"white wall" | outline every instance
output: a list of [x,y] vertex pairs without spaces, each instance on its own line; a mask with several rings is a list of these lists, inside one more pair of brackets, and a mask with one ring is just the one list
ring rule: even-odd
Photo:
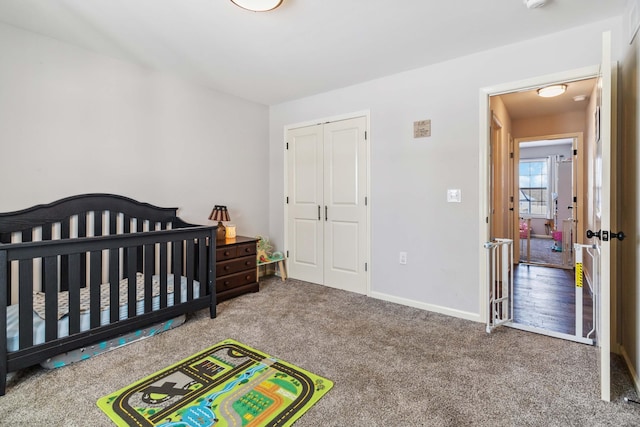
[[[595,65],[600,62],[602,31],[613,29],[614,43],[618,43],[621,19],[612,19],[521,43],[515,44],[318,95],[270,107],[270,235],[278,247],[284,247],[284,201],[283,147],[285,125],[365,110],[371,111],[371,205],[372,231],[371,288],[373,296],[403,301],[409,304],[473,319],[479,319],[479,269],[478,220],[480,215],[478,190],[479,168],[479,92],[481,88],[552,73]],[[412,139],[412,122],[423,119],[432,119],[432,137],[425,139]],[[446,203],[447,188],[462,189],[462,204]],[[400,251],[408,251],[408,265],[400,265],[397,258]]]
[[223,94],[166,74],[90,52],[52,39],[0,24],[0,190],[0,211],[16,210],[80,193],[105,192],[120,194],[161,206],[179,207],[181,217],[188,221],[205,224],[213,204],[224,204],[229,207],[232,221],[237,224],[238,234],[266,234],[268,225],[268,107]]

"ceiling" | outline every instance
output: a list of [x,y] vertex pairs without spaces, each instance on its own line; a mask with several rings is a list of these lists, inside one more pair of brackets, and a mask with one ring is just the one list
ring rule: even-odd
[[[511,119],[513,120],[543,116],[576,111],[585,111],[589,103],[589,97],[593,92],[597,79],[588,79],[570,82],[565,83],[567,87],[565,93],[555,97],[549,98],[541,97],[537,95],[537,89],[529,90],[501,95],[498,96],[503,101]],[[585,96],[586,98],[582,100],[575,101],[574,96]]]
[[549,0],[543,8],[527,9],[522,0],[285,0],[280,8],[270,12],[254,13],[239,8],[227,0],[0,0],[0,22],[41,34],[103,54],[174,74],[200,83],[214,89],[267,105],[271,105],[339,88],[492,48],[559,31],[623,14],[625,0]]

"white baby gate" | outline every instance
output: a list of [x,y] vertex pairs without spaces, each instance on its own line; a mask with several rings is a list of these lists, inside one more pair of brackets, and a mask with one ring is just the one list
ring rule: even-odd
[[599,291],[599,285],[591,282],[599,277],[596,271],[590,277],[591,281],[587,280],[593,303],[592,312],[592,322],[593,328],[583,337],[583,283],[585,282],[583,272],[583,250],[586,250],[592,261],[591,268],[597,269],[599,265],[599,255],[598,248],[594,245],[574,244],[573,251],[575,258],[575,331],[573,335],[544,329],[514,322],[513,303],[514,282],[513,273],[514,264],[513,251],[513,239],[495,239],[495,241],[485,243],[484,247],[488,250],[487,257],[486,282],[489,289],[489,313],[486,326],[487,333],[491,333],[497,326],[504,325],[519,329],[592,345],[594,344],[594,335],[598,329],[595,319],[599,319],[597,299]]
[[487,321],[486,330],[488,334],[495,328],[513,320],[513,266],[514,262],[513,255],[513,240],[509,239],[497,239],[494,241],[485,243],[484,246],[488,251],[487,262],[487,282],[489,285],[489,315]]
[[[575,333],[577,341],[593,345],[595,340],[593,336],[597,329],[597,319],[599,319],[598,307],[599,283],[594,283],[599,279],[600,275],[598,270],[600,264],[599,259],[600,253],[597,245],[576,244],[574,244],[575,262],[575,304],[576,308],[575,325]],[[583,282],[584,284],[583,250],[586,250],[587,254],[591,257],[591,266],[593,274],[589,275],[591,280],[585,280],[592,296],[592,329],[587,333],[586,337],[583,337]]]

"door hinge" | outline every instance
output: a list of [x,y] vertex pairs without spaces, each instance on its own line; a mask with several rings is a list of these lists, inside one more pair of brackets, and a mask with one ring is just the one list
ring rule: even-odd
[[515,153],[511,152],[510,151],[509,156],[512,160],[514,158],[514,154]]
[[577,155],[578,150],[576,149],[573,150],[573,155]]
[[289,148],[289,145],[287,141],[286,146],[286,150],[290,149]]
[[367,131],[364,132],[364,136],[365,142],[368,138]]
[[573,203],[577,203],[577,198],[575,195],[573,198]]
[[365,263],[365,272],[368,271],[368,263]]
[[486,220],[485,220],[488,225],[489,222],[489,217],[486,217]]
[[510,196],[509,199],[510,199],[510,203],[513,203],[514,201],[514,196]]
[[365,206],[369,205],[368,204],[368,200],[367,196],[365,196],[364,201]]
[[287,195],[286,200],[286,204],[289,204],[289,198]]
[[286,253],[286,257],[289,258],[289,250],[287,250]]

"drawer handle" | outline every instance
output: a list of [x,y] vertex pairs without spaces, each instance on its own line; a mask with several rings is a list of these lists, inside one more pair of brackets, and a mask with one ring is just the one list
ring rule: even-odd
[[250,261],[246,261],[245,264],[247,266],[251,265],[253,263]]
[[251,279],[251,275],[247,275],[246,278],[246,280],[250,280]]
[[230,265],[229,267],[228,265],[224,267],[225,270],[229,270],[230,269]]
[[251,248],[247,248],[249,247],[245,248],[245,252],[250,252],[251,250]]
[[229,251],[225,251],[224,254],[224,256],[229,256],[230,254],[230,252]]
[[230,282],[229,281],[225,281],[224,284],[225,288],[226,287],[228,286]]

